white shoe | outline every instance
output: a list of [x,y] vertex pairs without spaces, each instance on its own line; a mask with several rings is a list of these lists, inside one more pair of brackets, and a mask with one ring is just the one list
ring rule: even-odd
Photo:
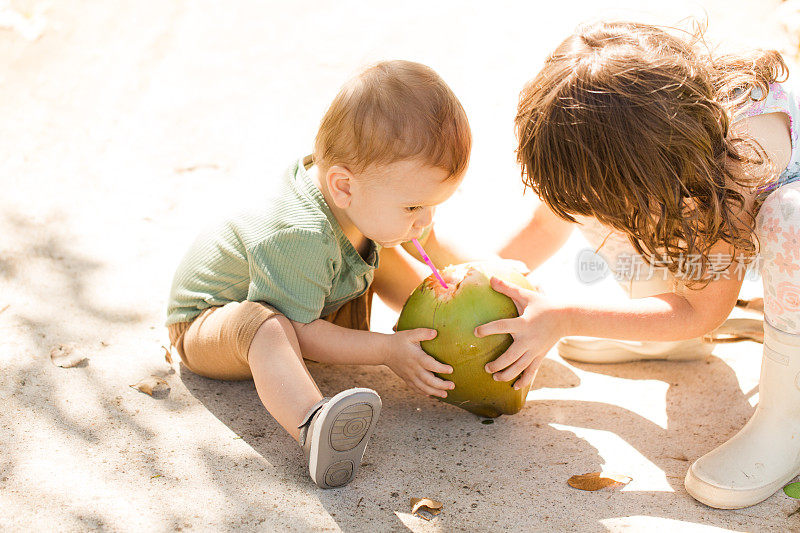
[[617,363],[647,360],[664,360],[679,361],[700,360],[711,354],[717,343],[728,343],[749,340],[763,343],[763,320],[748,318],[731,318],[706,336],[687,340],[662,342],[656,341],[631,341],[577,336],[565,337],[559,341],[557,346],[559,354],[566,359],[588,363]]
[[742,430],[725,443],[698,459],[688,470],[685,481],[686,490],[697,500],[712,507],[723,509],[735,509],[750,506],[765,500],[800,473],[800,336],[779,331],[765,322],[764,327],[765,339],[759,390],[759,403],[754,414]]
[[558,343],[557,348],[559,353],[563,358],[579,362],[590,363],[617,363],[647,360],[679,360],[683,361],[703,359],[713,351],[715,345],[698,338],[680,341],[661,342],[653,341],[631,341],[588,337],[573,336],[562,338]]
[[300,425],[300,443],[308,463],[310,477],[321,488],[333,488],[345,485],[354,478],[358,471],[368,442],[374,431],[381,409],[381,399],[375,391],[365,388],[353,388],[341,392],[331,398],[325,398],[311,408]]

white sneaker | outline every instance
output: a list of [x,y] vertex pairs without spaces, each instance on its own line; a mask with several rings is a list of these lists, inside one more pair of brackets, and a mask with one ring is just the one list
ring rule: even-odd
[[688,470],[685,480],[686,490],[697,500],[712,507],[723,509],[735,509],[750,506],[765,500],[800,473],[800,336],[779,331],[765,322],[764,327],[765,338],[759,389],[759,402],[755,412],[743,429],[725,443],[698,459]]
[[558,352],[563,358],[579,362],[590,363],[617,363],[647,360],[679,360],[683,361],[703,359],[713,351],[715,345],[698,338],[680,341],[663,342],[651,341],[631,341],[588,337],[572,336],[562,338],[557,345]]
[[300,425],[300,444],[303,449],[308,465],[310,477],[321,488],[333,488],[345,485],[351,481],[357,473],[368,442],[375,428],[381,409],[381,399],[375,391],[365,388],[353,388],[341,392],[331,398],[325,398],[311,408]]
[[559,341],[557,348],[560,355],[566,359],[588,363],[617,363],[650,360],[686,361],[703,359],[711,354],[717,343],[727,343],[748,340],[763,342],[763,320],[748,318],[731,318],[706,336],[680,341],[631,341],[579,336],[564,337]]

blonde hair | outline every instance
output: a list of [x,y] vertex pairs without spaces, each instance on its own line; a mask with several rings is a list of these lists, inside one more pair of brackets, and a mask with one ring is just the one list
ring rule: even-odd
[[336,96],[322,120],[315,140],[314,162],[324,169],[336,164],[344,166],[355,173],[365,170],[368,166],[413,159],[448,171],[450,176],[461,176],[467,168],[471,146],[471,132],[466,115],[460,103],[448,86],[432,69],[419,63],[398,60],[381,62],[365,70],[346,84]]
[[[702,284],[707,284],[711,263],[707,252],[716,243],[722,240],[749,263],[757,250],[752,217],[742,212],[746,200],[736,187],[751,187],[765,180],[755,172],[770,163],[756,141],[732,136],[730,129],[733,113],[746,101],[765,98],[772,83],[787,75],[786,65],[776,51],[754,51],[748,54],[713,57],[702,37],[702,29],[678,37],[656,26],[629,22],[611,22],[583,26],[561,43],[548,58],[543,69],[522,89],[515,126],[519,143],[517,154],[525,183],[560,217],[574,222],[573,215],[589,216],[627,235],[636,250],[646,261],[667,264],[670,271],[683,278],[688,271],[687,258],[696,257],[700,265],[690,265]],[[727,163],[735,161],[744,172],[733,173]]]

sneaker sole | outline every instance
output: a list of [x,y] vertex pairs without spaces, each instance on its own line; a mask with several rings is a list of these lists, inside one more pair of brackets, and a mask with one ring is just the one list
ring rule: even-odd
[[331,398],[323,407],[313,429],[312,442],[309,458],[309,472],[314,482],[321,488],[334,488],[343,486],[350,482],[357,473],[369,439],[374,431],[381,410],[381,401],[376,392],[363,388],[344,391]]

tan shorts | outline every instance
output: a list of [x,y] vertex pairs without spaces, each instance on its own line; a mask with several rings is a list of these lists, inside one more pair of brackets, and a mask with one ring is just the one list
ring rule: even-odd
[[[206,309],[191,322],[182,322],[168,326],[170,343],[176,348],[185,366],[195,373],[212,379],[235,380],[244,380],[253,378],[248,363],[249,347],[257,331],[266,320],[281,313],[271,306],[257,302],[247,301],[243,302],[232,302],[225,305]],[[373,291],[371,287],[364,295],[348,302],[335,312],[322,318],[337,325],[351,329],[369,330],[369,324]]]

